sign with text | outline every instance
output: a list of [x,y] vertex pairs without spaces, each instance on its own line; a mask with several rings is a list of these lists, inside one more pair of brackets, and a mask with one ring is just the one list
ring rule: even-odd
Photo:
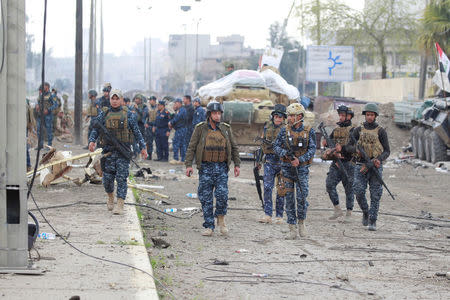
[[306,76],[306,81],[317,82],[332,82],[353,81],[353,62],[354,50],[352,46],[308,46],[307,49]]

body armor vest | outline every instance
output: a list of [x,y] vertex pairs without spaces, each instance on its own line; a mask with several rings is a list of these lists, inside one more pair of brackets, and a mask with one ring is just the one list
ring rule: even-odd
[[139,111],[136,110],[136,112],[137,118],[136,118],[138,123],[142,123],[143,119],[142,121],[143,109],[143,104],[139,104],[138,107]]
[[149,109],[149,122],[155,122],[156,118],[157,109],[155,105],[154,109],[150,104]]
[[336,145],[337,144],[344,145],[348,144],[350,137],[350,132],[352,128],[354,128],[353,124],[349,126],[343,127],[338,127],[334,130],[333,135],[333,139]]
[[[303,130],[299,132],[293,130],[289,124],[286,128],[286,142],[288,149],[292,150],[297,158],[305,154],[307,151],[309,143],[309,135],[311,128],[305,126]],[[300,166],[308,165],[312,163],[312,158],[304,163],[300,163]],[[281,159],[285,162],[290,162],[290,160],[285,157]]]
[[44,103],[44,109],[45,109],[49,110],[52,106],[52,101],[51,103],[50,98],[51,94],[49,93],[45,95],[44,95],[43,99]]
[[222,134],[220,130],[215,130],[209,129],[206,137],[205,146],[203,153],[202,161],[207,162],[223,162],[227,161],[226,142],[226,138]]
[[92,99],[88,109],[88,115],[91,117],[96,117],[98,114],[97,108],[95,103],[95,99],[93,102]]
[[[105,113],[105,126],[108,130],[110,134],[114,135],[120,142],[127,143],[133,143],[133,136],[128,127],[128,119],[127,115],[128,111],[128,108],[123,106],[121,110],[117,111],[118,112],[113,111],[106,107],[101,110]],[[108,139],[103,139],[102,143],[104,143]]]
[[[270,122],[267,126],[265,131],[264,134],[264,139],[268,140],[268,141],[272,142],[275,140],[283,125],[281,125],[277,127],[272,123],[274,122]],[[265,143],[262,144],[262,149],[264,154],[274,154],[273,146]]]
[[358,141],[358,145],[362,147],[366,153],[371,159],[373,158],[377,158],[384,150],[382,145],[379,139],[379,135],[378,134],[381,127],[379,126],[378,126],[374,129],[368,130],[370,129],[366,129],[362,126],[359,139]]

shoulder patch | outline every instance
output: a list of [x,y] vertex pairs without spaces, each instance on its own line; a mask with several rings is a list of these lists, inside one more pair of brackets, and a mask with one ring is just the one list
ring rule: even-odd
[[199,123],[194,127],[198,127],[203,125],[207,123],[204,121]]
[[108,107],[102,107],[102,109],[101,109],[105,114],[108,113],[109,109]]
[[231,126],[227,123],[224,122],[220,123],[227,127],[230,128]]

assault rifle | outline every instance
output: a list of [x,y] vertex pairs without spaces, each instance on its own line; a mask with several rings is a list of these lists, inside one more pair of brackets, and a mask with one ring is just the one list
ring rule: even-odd
[[98,130],[99,128],[100,133],[103,137],[108,143],[113,145],[114,149],[118,151],[121,155],[128,159],[132,162],[140,169],[142,168],[133,160],[132,155],[131,149],[126,145],[120,141],[113,135],[109,132],[107,128],[97,120],[95,120],[94,128],[95,126]]
[[[348,182],[348,175],[346,170],[340,158],[336,156],[335,157],[335,161],[338,167],[338,168],[342,175],[342,180],[344,184],[347,184]],[[335,143],[334,142],[328,135],[323,125],[324,125],[323,122],[321,122],[318,127],[326,141],[328,147],[332,149],[336,147]]]
[[[262,205],[263,211],[264,209],[264,202],[262,194],[261,182],[263,179],[263,175],[262,177],[259,173],[260,166],[263,156],[262,147],[259,147],[254,153],[254,165],[253,172],[255,180],[255,183],[258,195]],[[255,138],[255,143],[256,141],[260,141],[263,143],[272,145],[272,143],[266,139],[264,138],[259,137]]]
[[393,195],[383,180],[377,169],[374,164],[361,145],[358,145],[355,141],[356,149],[360,152],[362,159],[363,157],[365,167],[367,168],[368,172],[372,172],[380,183],[383,185],[394,201],[395,199]]

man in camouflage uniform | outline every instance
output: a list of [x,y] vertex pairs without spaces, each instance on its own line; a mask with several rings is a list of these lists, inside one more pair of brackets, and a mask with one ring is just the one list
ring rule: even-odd
[[155,124],[152,130],[155,135],[155,141],[157,149],[157,157],[158,155],[157,161],[161,161],[166,162],[168,161],[169,151],[168,142],[168,138],[170,134],[170,130],[168,125],[170,118],[170,114],[165,108],[165,101],[161,99],[158,103],[158,110],[156,115]]
[[[146,137],[145,132],[146,131],[145,124],[147,123],[148,117],[148,108],[146,104],[144,104],[145,98],[145,96],[140,94],[136,94],[133,99],[134,103],[132,110],[136,115],[136,117],[139,129],[141,133],[144,138],[144,142]],[[136,141],[135,141],[133,145],[133,149],[136,156],[139,152],[139,148]]]
[[[309,204],[306,199],[308,195],[308,189],[309,167],[312,161],[316,149],[315,138],[315,133],[312,128],[303,125],[303,120],[306,112],[302,105],[298,103],[293,103],[287,107],[288,123],[286,127],[281,129],[274,143],[274,151],[282,160],[282,174],[280,186],[280,190],[285,191],[287,222],[289,225],[289,232],[287,239],[297,239],[297,218],[299,223],[298,232],[301,237],[306,237],[305,221],[307,210]],[[295,197],[294,199],[294,188],[295,186]]]
[[[265,215],[258,221],[262,223],[272,223],[273,206],[272,199],[272,194],[275,178],[281,176],[281,164],[280,157],[275,154],[272,143],[273,143],[281,129],[284,127],[284,123],[287,116],[286,113],[286,107],[281,104],[276,104],[274,110],[271,114],[271,121],[266,123],[264,127],[262,150],[265,156],[264,163],[264,175],[263,179],[264,185],[264,209]],[[275,224],[281,224],[284,210],[284,196],[281,196],[277,191],[276,200],[276,215]],[[259,163],[257,167],[260,167]]]
[[[195,156],[196,163],[199,170],[199,174],[198,197],[202,206],[204,221],[203,226],[205,229],[202,233],[203,236],[212,236],[215,227],[214,222],[214,217],[217,217],[217,225],[221,234],[226,235],[229,233],[225,223],[225,216],[227,212],[228,190],[228,172],[232,160],[234,163],[234,175],[237,177],[240,173],[240,161],[238,149],[233,136],[231,128],[228,124],[220,122],[221,116],[223,112],[223,106],[218,102],[213,101],[208,104],[207,109],[207,121],[199,123],[195,128],[186,155],[186,175],[190,177],[193,172],[192,164]],[[214,195],[216,199],[216,211],[214,211]]]
[[155,134],[153,131],[153,127],[155,126],[156,116],[158,109],[157,110],[156,100],[157,100],[155,96],[151,96],[149,99],[148,112],[148,119],[146,125],[145,123],[146,133],[146,139],[148,155],[147,159],[150,160],[152,159],[153,148],[153,144],[155,139]]
[[[186,149],[185,146],[185,137],[187,133],[187,116],[186,109],[182,105],[182,100],[178,98],[175,101],[173,108],[176,112],[173,119],[169,123],[169,129],[175,128],[175,133],[174,137],[172,141],[173,153],[173,160],[169,163],[176,164],[182,164],[185,160]],[[179,160],[179,154],[180,155],[181,163]]]
[[97,99],[97,106],[100,110],[104,107],[110,107],[110,100],[111,84],[109,83],[105,83],[103,88],[102,91],[103,92],[103,96]]
[[52,89],[52,96],[54,100],[57,104],[57,108],[52,111],[53,115],[53,132],[55,135],[56,123],[57,117],[59,113],[61,110],[62,102],[60,98],[58,97],[57,93],[57,89],[53,88]]
[[201,106],[201,102],[199,98],[196,98],[193,100],[194,112],[192,123],[192,128],[195,128],[196,125],[206,120],[206,113],[205,109]]
[[[40,115],[42,111],[44,115],[44,124],[47,135],[47,141],[49,146],[52,146],[53,134],[53,112],[57,107],[57,102],[53,98],[52,94],[50,92],[50,84],[46,82],[44,83],[43,92],[41,86],[39,89],[39,97],[38,102],[35,107],[35,111],[37,122],[37,127],[38,139],[41,132],[41,117]],[[39,148],[43,147],[44,138],[42,137],[38,146]],[[41,98],[43,94],[43,109],[40,108]]]
[[[102,164],[103,178],[103,183],[106,193],[108,194],[107,207],[109,211],[113,210],[113,214],[123,214],[124,201],[127,191],[127,179],[129,175],[129,170],[130,160],[122,155],[114,146],[106,136],[100,136],[102,140],[103,150]],[[113,136],[131,151],[130,147],[133,140],[133,135],[141,150],[141,155],[145,158],[147,154],[144,141],[138,127],[135,115],[130,112],[126,106],[121,106],[122,95],[119,89],[111,92],[110,107],[103,107],[95,121],[104,125]],[[95,125],[89,138],[89,149],[92,153],[95,150],[97,138],[99,137],[99,129]],[[117,204],[114,208],[114,179],[117,183]]]
[[[347,146],[343,146],[342,149],[336,148],[344,153],[355,153],[357,158],[357,166],[354,173],[355,175],[353,187],[357,201],[363,213],[362,224],[365,226],[369,225],[368,229],[372,231],[376,231],[376,224],[379,207],[379,202],[382,195],[383,188],[382,184],[372,172],[378,172],[381,178],[383,169],[382,164],[390,155],[390,149],[386,130],[376,122],[376,118],[379,114],[378,106],[374,103],[369,103],[364,106],[362,113],[365,117],[365,122],[360,126],[354,129],[350,142]],[[369,161],[364,161],[359,153],[358,147],[361,147],[371,160]],[[368,183],[370,194],[371,202],[369,208],[365,194]],[[372,170],[369,170],[372,166],[376,168]]]
[[[89,101],[87,115],[85,121],[90,121],[88,129],[88,141],[90,136],[93,129],[93,126],[95,122],[95,119],[99,113],[99,111],[96,99],[97,95],[97,92],[92,89],[88,91],[88,95]],[[84,149],[88,149],[87,145]],[[88,143],[89,145],[89,140]]]
[[[323,154],[322,159],[327,160],[333,160],[326,178],[326,188],[334,208],[334,214],[328,219],[334,220],[344,215],[339,204],[339,198],[336,187],[342,180],[345,191],[346,197],[346,208],[347,210],[345,220],[350,222],[351,213],[353,209],[354,201],[353,185],[354,173],[354,164],[352,161],[352,155],[348,153],[344,155],[335,151],[337,149],[328,149]],[[335,145],[344,146],[348,144],[354,127],[348,117],[348,107],[344,105],[340,105],[337,110],[339,117],[338,127],[334,129],[330,135],[330,139],[334,141]],[[336,157],[340,158],[348,176],[346,180],[343,173],[339,168],[336,162]],[[325,139],[323,142],[323,146],[327,146]]]

